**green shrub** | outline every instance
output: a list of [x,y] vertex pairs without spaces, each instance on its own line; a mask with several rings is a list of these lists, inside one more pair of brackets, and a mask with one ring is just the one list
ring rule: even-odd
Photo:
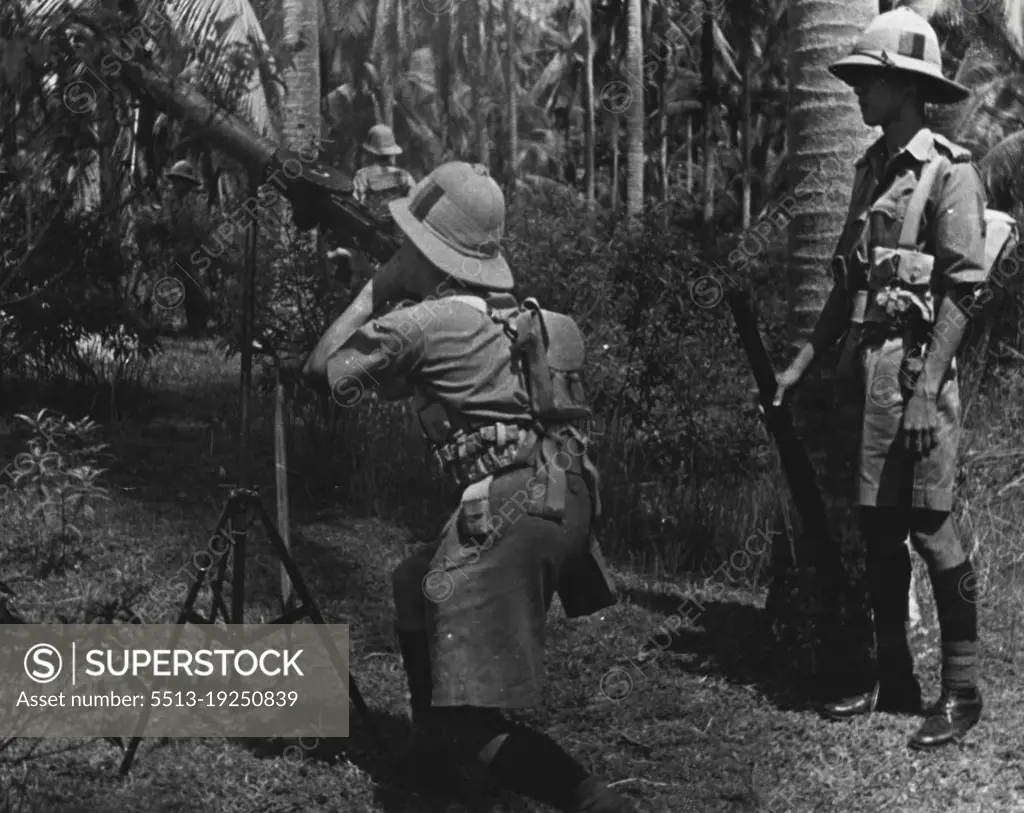
[[105,470],[96,466],[107,444],[97,443],[95,437],[101,427],[89,418],[76,422],[43,409],[36,415],[16,415],[30,432],[26,451],[19,453],[2,473],[4,481],[0,496],[4,508],[3,517],[9,553],[29,552],[41,579],[71,564],[87,535],[86,530],[93,517],[96,501],[107,499],[107,490],[99,484]]

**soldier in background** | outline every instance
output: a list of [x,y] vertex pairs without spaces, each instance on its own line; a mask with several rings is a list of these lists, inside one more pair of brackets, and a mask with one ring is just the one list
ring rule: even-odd
[[[353,179],[353,196],[356,201],[366,206],[377,217],[390,226],[393,221],[388,205],[391,201],[406,197],[415,184],[415,180],[409,172],[395,165],[395,157],[404,152],[397,144],[390,128],[380,123],[371,128],[361,148],[369,157],[368,163],[357,171]],[[350,247],[337,247],[327,253],[328,259],[336,262],[346,275],[365,279],[370,276],[370,260],[362,253]]]
[[[192,164],[186,160],[178,160],[165,174],[160,201],[143,207],[136,215],[134,240],[139,255],[128,295],[134,296],[139,285],[154,285],[160,277],[171,276],[180,283],[183,296],[180,303],[185,312],[188,333],[199,336],[208,328],[210,305],[204,285],[203,270],[192,262],[191,257],[210,237],[211,230],[205,220],[205,204],[195,198],[202,188],[202,182]],[[143,305],[152,313],[154,304],[161,308],[161,303],[154,303],[150,290]],[[177,250],[169,265],[165,264],[167,247],[173,247]]]
[[[801,378],[817,354],[846,337],[835,377],[836,416],[829,468],[849,485],[859,510],[874,616],[876,664],[865,664],[864,692],[826,704],[822,712],[831,719],[848,719],[878,710],[916,714],[921,711],[921,693],[906,635],[911,563],[904,541],[907,536],[927,564],[938,612],[942,643],[941,696],[909,743],[913,748],[930,748],[959,740],[980,720],[983,704],[977,681],[977,577],[952,520],[961,414],[956,356],[980,285],[986,282],[985,189],[969,152],[926,127],[924,103],[951,104],[969,98],[970,90],[943,77],[938,35],[922,17],[906,7],[879,16],[862,34],[850,55],[830,67],[831,72],[855,89],[865,124],[882,128],[883,134],[857,162],[850,211],[832,263],[836,282],[811,338],[787,370],[779,374],[776,404]],[[926,179],[931,185],[922,201],[914,193]]]
[[395,157],[404,152],[396,143],[392,130],[385,125],[381,124],[373,127],[369,132],[367,140],[361,147],[370,157],[369,163],[357,171],[353,179],[353,195],[357,201],[364,204],[378,217],[389,221],[393,220],[387,205],[393,200],[406,197],[415,184],[415,180],[407,170],[395,166]]

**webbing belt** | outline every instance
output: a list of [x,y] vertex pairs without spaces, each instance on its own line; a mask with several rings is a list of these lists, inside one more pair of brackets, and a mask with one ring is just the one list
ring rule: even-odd
[[[494,424],[457,438],[455,442],[435,447],[433,453],[435,462],[443,473],[451,477],[457,486],[466,487],[493,475],[517,468],[537,466],[538,436],[535,431],[511,424]],[[556,480],[565,473],[584,474],[589,462],[584,454],[580,454],[582,441],[572,427],[558,427],[541,441],[548,447],[545,463],[551,470],[545,479]],[[577,440],[577,446],[562,455],[558,452],[568,448],[570,439]],[[555,509],[565,508],[561,500],[556,499]]]
[[445,474],[451,476],[457,486],[463,487],[484,479],[488,476],[504,469],[510,468],[516,463],[521,451],[531,443],[531,432],[517,425],[498,423],[493,425],[482,427],[473,433],[456,435],[454,442],[433,447],[433,456],[438,468]]

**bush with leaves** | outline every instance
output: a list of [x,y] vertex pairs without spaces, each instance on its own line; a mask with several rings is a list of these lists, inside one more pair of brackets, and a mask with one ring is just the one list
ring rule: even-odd
[[33,559],[38,563],[40,578],[69,566],[75,550],[86,539],[88,524],[94,518],[95,502],[107,499],[107,489],[99,484],[105,470],[96,465],[108,445],[96,442],[96,435],[100,427],[90,419],[73,421],[58,413],[43,410],[35,415],[16,415],[30,433],[26,451],[20,453],[2,472],[4,481],[0,496],[4,505],[3,518],[11,547],[25,546],[34,551]]

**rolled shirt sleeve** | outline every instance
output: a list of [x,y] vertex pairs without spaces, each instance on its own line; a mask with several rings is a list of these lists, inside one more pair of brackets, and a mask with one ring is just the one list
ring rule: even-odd
[[397,394],[409,391],[408,378],[415,375],[423,355],[425,314],[422,305],[398,309],[371,321],[354,334],[350,340],[327,360],[327,379],[335,400],[343,406],[354,406],[368,389],[380,389],[386,397],[394,398]]
[[981,176],[973,163],[952,163],[936,200],[934,229],[935,251],[935,270],[937,278],[949,286],[972,285],[984,282],[989,274],[985,264],[985,220],[986,197]]

